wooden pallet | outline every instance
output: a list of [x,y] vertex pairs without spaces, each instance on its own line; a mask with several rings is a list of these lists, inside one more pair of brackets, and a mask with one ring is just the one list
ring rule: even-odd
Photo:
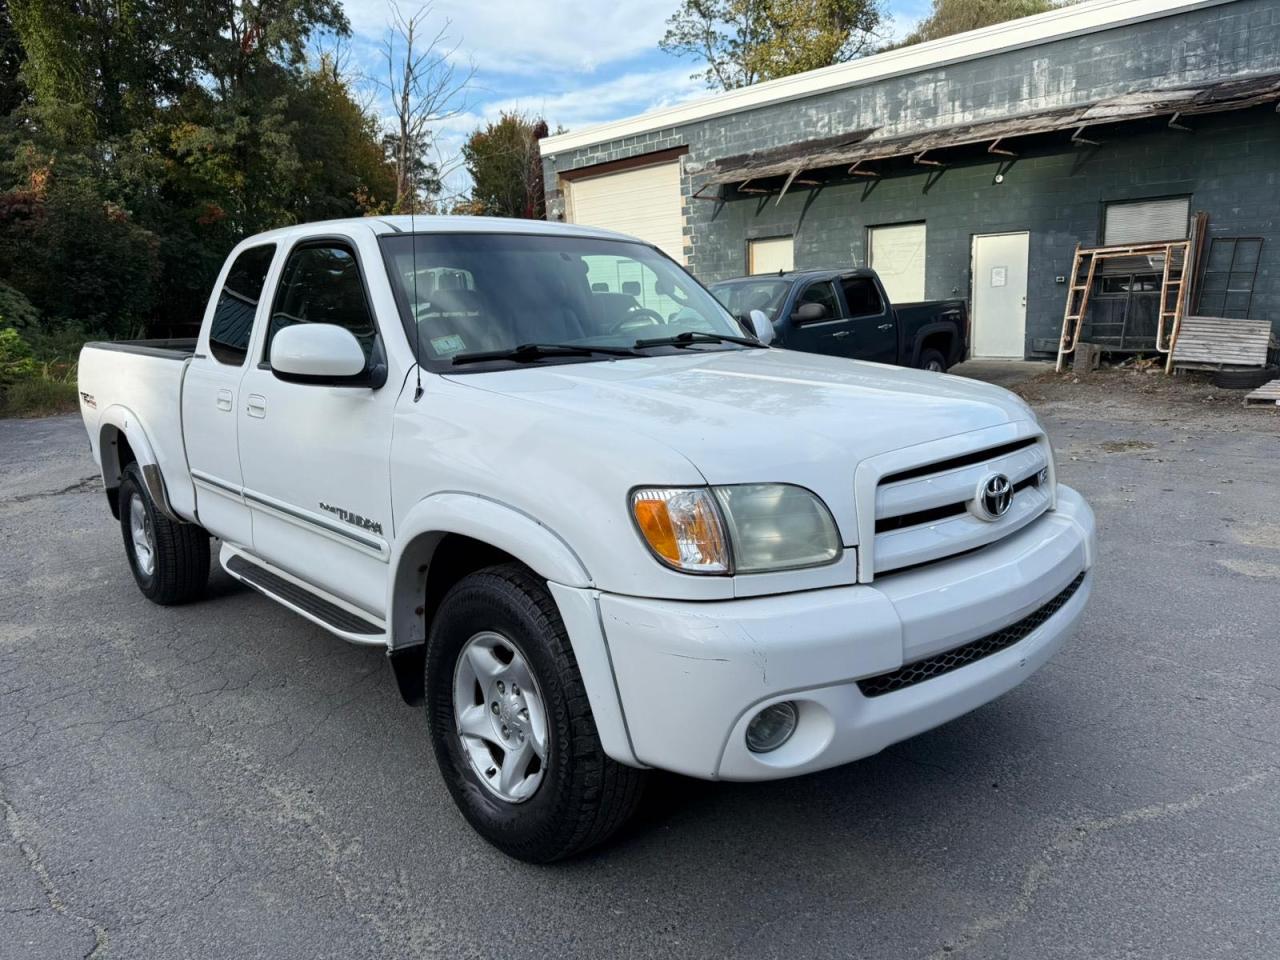
[[1280,378],[1263,385],[1245,396],[1244,405],[1275,405],[1280,406]]
[[1220,369],[1226,367],[1260,367],[1265,366],[1272,326],[1266,321],[1186,316],[1182,318],[1171,358],[1172,367],[1192,369]]

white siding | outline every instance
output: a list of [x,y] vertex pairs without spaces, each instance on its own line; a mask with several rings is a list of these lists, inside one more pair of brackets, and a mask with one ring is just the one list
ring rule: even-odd
[[656,245],[679,263],[684,264],[679,165],[678,161],[568,182],[566,216],[569,222],[613,230],[640,238]]
[[755,274],[784,272],[794,269],[794,241],[792,236],[749,240],[748,245],[748,273]]
[[917,302],[925,299],[925,269],[926,227],[924,223],[871,227],[869,233],[869,265],[878,273],[891,301],[897,303]]

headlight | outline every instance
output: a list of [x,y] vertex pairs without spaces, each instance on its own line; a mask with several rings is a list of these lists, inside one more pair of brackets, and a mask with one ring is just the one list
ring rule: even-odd
[[817,496],[802,487],[785,484],[748,484],[703,488],[643,488],[632,493],[632,510],[639,530],[658,560],[689,573],[756,573],[822,565],[835,561],[841,554],[840,536],[829,510]]

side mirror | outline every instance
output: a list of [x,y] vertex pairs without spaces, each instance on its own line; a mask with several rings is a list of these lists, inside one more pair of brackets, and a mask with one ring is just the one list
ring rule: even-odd
[[367,387],[381,386],[386,377],[385,364],[368,365],[361,345],[350,331],[337,325],[318,323],[301,323],[286,327],[277,333],[270,343],[270,364],[273,374],[282,381],[317,385]]
[[753,335],[761,342],[765,344],[771,343],[775,337],[775,331],[772,323],[762,310],[756,309],[750,311],[748,318]]
[[791,318],[798,324],[818,322],[828,318],[828,310],[825,305],[815,302],[801,304],[793,313]]

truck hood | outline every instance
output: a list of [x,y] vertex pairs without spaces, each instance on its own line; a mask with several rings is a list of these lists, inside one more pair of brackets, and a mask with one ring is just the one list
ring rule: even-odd
[[[678,355],[530,367],[504,371],[450,376],[454,382],[556,410],[558,420],[568,419],[589,456],[593,430],[650,438],[679,452],[711,483],[794,482],[822,494],[838,517],[852,520],[852,474],[859,461],[893,450],[1033,417],[1023,401],[1001,388],[964,378],[773,348],[768,350],[696,351]],[[663,483],[664,478],[647,476],[638,444],[634,483]]]

